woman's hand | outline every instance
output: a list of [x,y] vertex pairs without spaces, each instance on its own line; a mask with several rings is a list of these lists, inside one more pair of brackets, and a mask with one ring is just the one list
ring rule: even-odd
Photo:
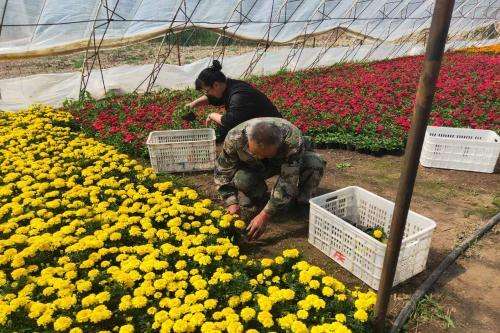
[[218,113],[210,113],[207,117],[205,121],[205,126],[208,126],[211,121],[216,123],[219,125],[221,125],[221,121],[222,115]]

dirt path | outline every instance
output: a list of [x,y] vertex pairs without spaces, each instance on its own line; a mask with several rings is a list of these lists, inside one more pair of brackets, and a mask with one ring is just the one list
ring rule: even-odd
[[[396,287],[391,304],[391,316],[395,316],[416,288],[452,249],[481,225],[500,208],[500,175],[433,169],[420,167],[418,173],[411,209],[436,221],[437,225],[433,238],[426,271]],[[441,280],[428,304],[422,303],[422,307],[429,306],[428,312],[419,311],[409,324],[409,332],[434,332],[438,331],[471,332],[491,332],[500,321],[499,278],[499,259],[497,253],[500,237],[497,232],[491,234],[468,251],[468,257],[461,259],[451,267]],[[357,185],[393,201],[396,194],[402,157],[398,156],[375,157],[351,151],[337,150],[318,150],[328,162],[327,171],[320,185],[319,193],[324,193],[352,185]],[[293,247],[302,251],[307,260],[324,268],[327,272],[336,276],[349,285],[361,285],[359,280],[307,242],[308,223],[291,214],[280,217],[269,226],[258,247],[251,246],[252,254],[261,257],[276,255],[284,249]],[[197,188],[214,198],[214,192],[211,174],[196,174],[182,177],[186,184]],[[455,327],[447,330],[446,325]]]
[[498,299],[500,292],[500,259],[498,255],[500,238],[500,234],[497,228],[476,244],[448,270],[435,287],[432,295],[439,298],[441,310],[449,316],[454,327],[446,327],[446,320],[429,321],[421,316],[413,320],[413,329],[409,332],[495,332],[500,322],[500,303]]

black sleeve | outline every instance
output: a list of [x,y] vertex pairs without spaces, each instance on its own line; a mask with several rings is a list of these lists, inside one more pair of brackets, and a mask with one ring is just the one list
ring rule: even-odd
[[211,105],[215,106],[219,106],[224,105],[224,101],[223,99],[219,99],[212,97],[214,96],[206,95],[208,99],[208,103]]
[[232,95],[230,100],[229,107],[226,113],[222,115],[221,121],[221,125],[229,130],[243,122],[250,119],[254,118],[254,114],[256,110],[255,105],[251,102],[251,98],[249,98],[242,93]]

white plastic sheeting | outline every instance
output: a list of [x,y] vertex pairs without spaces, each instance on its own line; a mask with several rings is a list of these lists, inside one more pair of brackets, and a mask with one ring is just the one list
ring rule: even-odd
[[[13,111],[25,108],[34,103],[42,103],[56,106],[60,106],[65,99],[78,99],[81,72],[74,73],[44,74],[25,77],[0,80],[0,92],[2,96],[0,100],[0,110],[8,110]],[[329,49],[316,66],[327,66],[343,61],[346,52],[351,52],[350,60],[358,60],[365,59],[369,53],[369,60],[378,60],[403,56],[422,54],[425,50],[423,45],[419,44],[389,45],[382,44],[376,49],[371,45],[364,45],[355,49],[348,47],[338,47]],[[207,66],[208,58],[204,58],[190,64],[179,66],[166,64],[162,67],[155,84],[156,88],[162,87],[174,89],[182,89],[194,86],[194,80],[200,71]],[[142,65],[136,66],[124,65],[103,70],[104,79],[107,90],[119,88],[127,92],[132,92],[152,70],[153,65]],[[254,74],[261,75],[275,73],[281,68],[290,50],[289,46],[276,52],[266,52],[254,70]],[[223,71],[230,77],[236,78],[242,75],[245,67],[253,56],[253,51],[242,55],[225,58]],[[105,95],[99,71],[94,69],[90,77],[87,89],[93,97],[99,98]],[[308,68],[315,57],[323,49],[318,48],[305,48],[297,62],[297,70]],[[447,45],[447,49],[469,47],[473,42],[452,42]],[[495,42],[490,40],[480,44],[487,45]],[[139,91],[144,91],[145,85]]]
[[[0,8],[3,18],[3,26],[0,37],[0,56],[44,50],[48,53],[64,45],[69,49],[86,44],[96,24],[96,39],[105,34],[105,41],[117,41],[139,36],[151,36],[156,32],[160,33],[170,28],[179,29],[194,26],[223,29],[229,34],[234,33],[241,38],[279,42],[288,42],[299,36],[327,31],[337,27],[343,27],[376,38],[387,40],[397,39],[412,32],[429,26],[434,0],[233,0],[36,0],[0,0]],[[457,0],[455,6],[450,34],[494,22],[499,16],[499,2],[494,0]]]
[[[94,30],[97,43],[103,35],[103,45],[117,45],[161,35],[170,29],[185,29],[193,26],[216,29],[240,38],[284,43],[292,41],[298,37],[321,33],[340,27],[374,38],[371,43],[360,46],[327,48],[323,47],[306,48],[288,65],[288,69],[302,69],[311,66],[326,66],[342,61],[374,60],[423,53],[423,46],[404,36],[414,36],[430,26],[435,0],[231,0],[0,0],[0,10],[2,22],[0,37],[0,58],[19,57],[81,50],[86,48],[88,41]],[[0,80],[0,110],[16,110],[37,102],[58,105],[67,98],[77,98],[79,90],[81,73],[43,74],[19,78]],[[453,36],[495,23],[499,19],[499,0],[458,0],[455,4],[449,35]],[[163,65],[155,86],[177,89],[192,86],[195,77],[208,63],[210,59],[205,58],[183,66]],[[138,66],[120,66],[102,70],[107,89],[120,88],[126,91],[133,91],[153,69],[153,64]],[[290,46],[285,46],[276,51],[266,51],[251,73],[258,75],[276,72],[282,67],[290,52]],[[254,60],[254,53],[245,54],[224,59],[224,71],[229,77],[239,78]],[[87,89],[94,97],[101,97],[104,92],[99,71],[96,64],[90,77]],[[447,44],[448,48],[487,45],[499,40],[461,41],[453,39]]]

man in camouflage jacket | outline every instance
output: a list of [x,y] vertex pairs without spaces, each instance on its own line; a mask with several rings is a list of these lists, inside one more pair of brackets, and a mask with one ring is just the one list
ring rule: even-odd
[[286,208],[294,201],[300,206],[305,206],[320,182],[326,164],[322,157],[312,151],[308,140],[304,137],[299,129],[285,119],[262,117],[249,120],[235,127],[230,131],[225,139],[222,152],[217,158],[214,176],[218,190],[225,202],[227,209],[230,213],[240,213],[240,206],[244,208],[254,207],[268,198],[267,187],[265,180],[275,175],[279,175],[269,199],[260,213],[252,219],[247,229],[250,240],[259,238],[265,230],[267,223],[273,215]]

